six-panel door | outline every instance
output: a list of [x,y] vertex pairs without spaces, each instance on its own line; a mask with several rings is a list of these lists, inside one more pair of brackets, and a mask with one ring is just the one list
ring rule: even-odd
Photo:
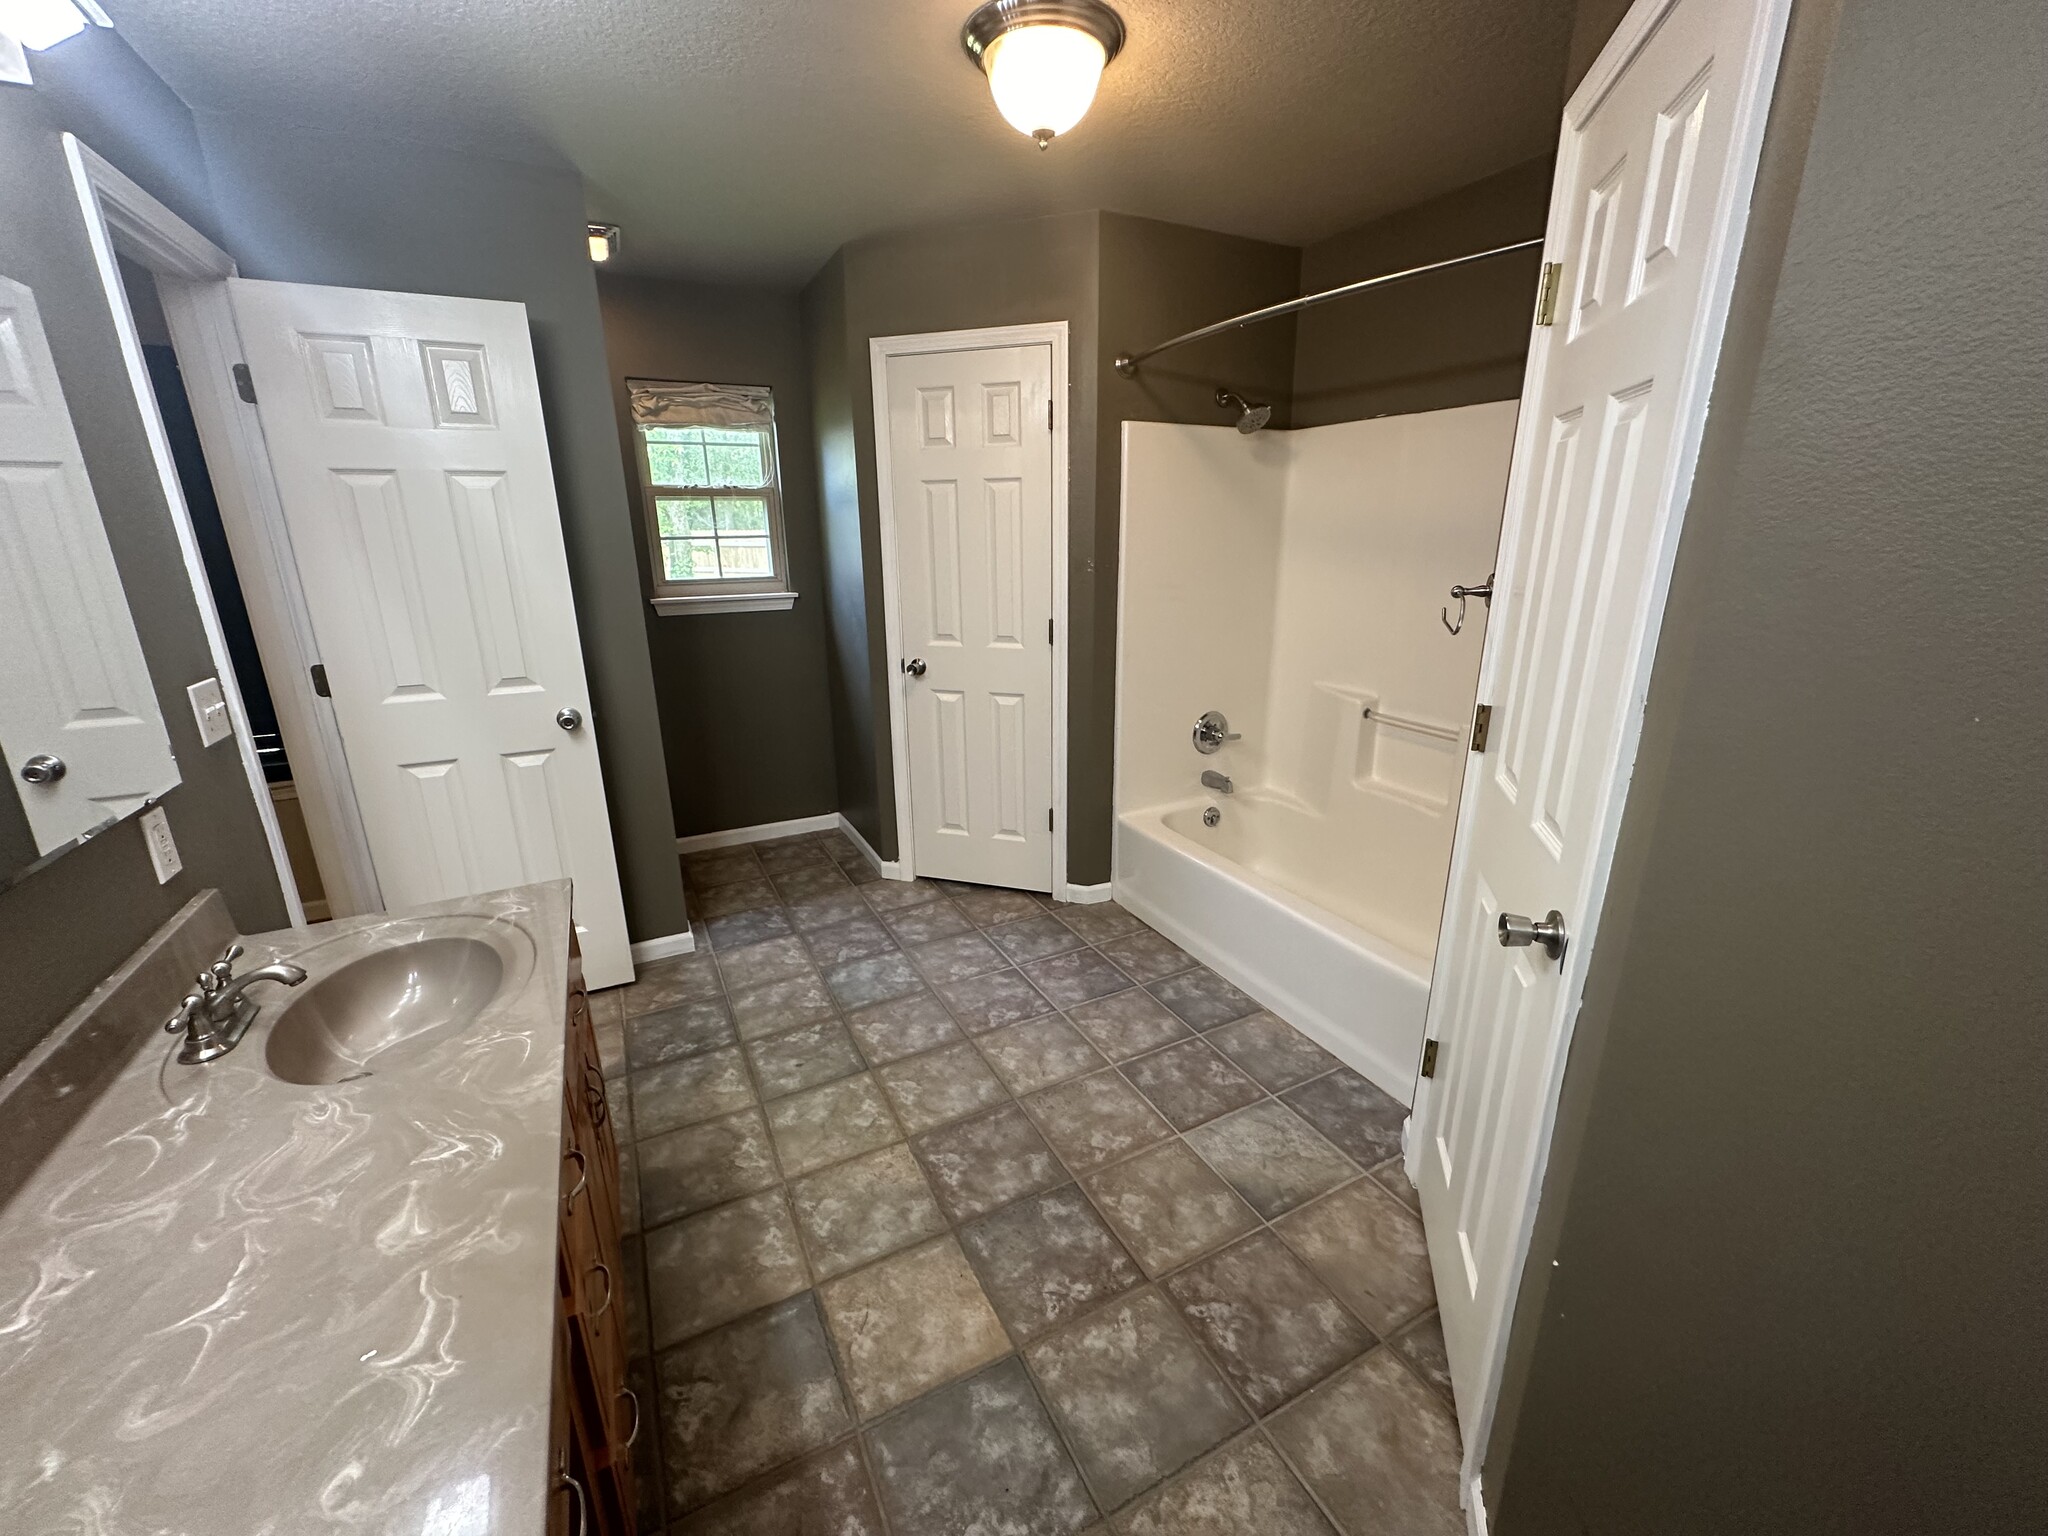
[[[895,356],[887,364],[890,465],[902,655],[892,659],[896,685],[906,690],[914,863],[917,874],[1049,892],[1052,872],[1052,644],[1050,346],[1031,345]],[[902,670],[907,661],[922,662],[921,674]]]
[[[1548,1117],[1626,775],[1676,504],[1689,471],[1687,391],[1704,388],[1701,360],[1714,356],[1713,259],[1752,161],[1736,151],[1740,104],[1773,56],[1765,0],[1643,0],[1617,36],[1642,38],[1642,47],[1574,108],[1561,144],[1549,255],[1565,268],[1553,331],[1532,352],[1479,697],[1493,704],[1491,742],[1469,778],[1429,1020],[1439,1051],[1418,1176],[1453,1380],[1468,1435],[1474,1435],[1520,1268],[1548,1133]],[[1580,942],[1554,961],[1540,947],[1503,948],[1497,934],[1503,910],[1538,919],[1555,907]]]
[[[609,986],[632,978],[622,902],[525,311],[514,303],[234,280],[230,289],[291,538],[382,893],[392,909],[569,875],[590,985]],[[564,708],[577,714],[574,730],[557,723]]]
[[[37,854],[46,854],[163,794],[181,781],[32,291],[0,276],[0,756],[25,813]],[[163,579],[183,581],[183,570],[172,570]]]

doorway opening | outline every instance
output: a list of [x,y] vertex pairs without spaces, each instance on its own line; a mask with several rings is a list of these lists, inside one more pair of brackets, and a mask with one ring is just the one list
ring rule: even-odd
[[[260,756],[242,679],[263,680],[328,912],[336,916],[406,907],[570,877],[586,978],[595,987],[629,982],[635,974],[526,313],[517,303],[240,279],[229,256],[68,135],[65,150],[165,491],[292,922],[305,921],[299,879]],[[121,268],[122,256],[153,281],[200,454],[185,467],[210,482],[258,661],[238,667],[214,587]],[[686,954],[687,935],[647,943]]]
[[319,923],[333,917],[281,730],[271,684],[265,673],[198,428],[154,275],[127,255],[117,255],[122,282],[163,428],[249,723],[252,739],[307,923]]

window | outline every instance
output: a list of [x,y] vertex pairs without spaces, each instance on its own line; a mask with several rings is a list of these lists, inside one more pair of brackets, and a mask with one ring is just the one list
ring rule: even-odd
[[657,609],[666,612],[720,612],[789,607],[793,601],[783,535],[772,392],[765,387],[628,380],[637,437]]

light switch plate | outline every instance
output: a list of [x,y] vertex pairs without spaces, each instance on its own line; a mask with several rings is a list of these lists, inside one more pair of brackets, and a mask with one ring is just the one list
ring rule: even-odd
[[152,864],[160,885],[168,882],[182,870],[182,862],[170,830],[166,812],[160,805],[143,812],[140,823],[149,852]]
[[232,732],[232,724],[220,683],[215,677],[189,686],[187,691],[198,725],[203,746],[210,746],[229,737]]

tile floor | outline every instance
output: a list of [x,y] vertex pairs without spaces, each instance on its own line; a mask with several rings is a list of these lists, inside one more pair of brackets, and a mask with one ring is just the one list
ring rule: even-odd
[[638,982],[594,999],[624,1157],[632,1381],[649,1417],[638,1447],[643,1535],[957,1536],[964,1531],[1204,1536],[1463,1532],[1455,1491],[1458,1442],[1415,1196],[1397,1165],[1401,1106],[1126,911],[983,887],[879,881],[845,837],[833,832],[692,855],[684,863],[699,953],[644,969]]

